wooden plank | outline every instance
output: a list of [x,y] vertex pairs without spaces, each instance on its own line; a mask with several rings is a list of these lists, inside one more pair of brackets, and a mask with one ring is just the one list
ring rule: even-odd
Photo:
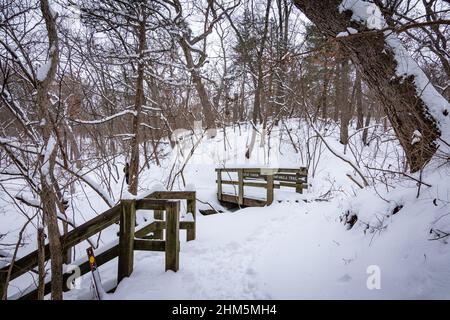
[[[166,221],[153,221],[153,222],[139,230],[135,232],[135,238],[140,238],[144,237],[150,233],[150,232],[154,232],[157,228],[161,229],[165,229],[166,227]],[[191,230],[195,229],[195,222],[189,221],[180,221],[179,224],[179,229],[186,230]]]
[[[266,205],[266,200],[258,199],[253,199],[244,197],[243,200],[243,204],[240,206],[247,207],[262,207]],[[239,198],[238,200],[238,196],[226,194],[224,192],[222,202],[225,202],[238,204]]]
[[166,231],[166,238],[165,265],[165,270],[171,270],[175,272],[179,271],[179,206],[180,208],[179,201],[168,202],[166,209],[166,224],[167,222]]
[[[297,187],[297,183],[287,182],[278,182],[280,183],[275,183],[275,188],[278,189],[281,187],[288,187],[295,188]],[[302,184],[302,188],[305,189],[307,188],[307,185],[303,183]]]
[[301,177],[299,173],[297,173],[296,176],[297,180],[296,178],[296,193],[302,193],[303,191],[303,180],[302,182]]
[[156,191],[145,198],[150,199],[161,199],[165,200],[190,199],[195,199],[196,195],[196,191]]
[[[244,180],[243,182],[244,186],[255,187],[257,187],[266,188],[267,184],[264,182],[249,182]],[[233,185],[239,185],[239,183],[238,181],[224,180],[223,179],[222,184]]]
[[282,172],[289,173],[296,173],[307,174],[307,170],[305,167],[297,168],[239,168],[235,167],[233,168],[218,168],[214,169],[217,171],[228,172],[237,172],[240,170],[242,170],[247,173],[260,173],[261,169],[266,170],[270,170],[279,173],[284,173]]
[[[61,237],[62,250],[65,251],[94,235],[100,231],[119,221],[121,206],[119,205],[109,209],[103,213],[79,226]],[[10,281],[18,277],[36,267],[38,262],[38,255],[36,250],[15,261],[11,274]],[[47,260],[51,257],[48,243],[45,247],[45,259]],[[8,270],[9,266],[4,266],[0,271],[3,272]]]
[[133,270],[134,256],[135,221],[136,211],[136,200],[122,200],[121,204],[122,206],[122,212],[120,218],[119,245],[119,254],[118,269],[117,284],[124,278],[130,276]]
[[267,205],[271,205],[273,201],[274,197],[274,176],[272,175],[268,175],[267,178],[267,195],[266,197]]
[[141,199],[136,201],[136,210],[164,210],[166,201],[164,200],[155,199],[151,199],[145,198],[147,199]]
[[[191,230],[195,230],[195,222],[189,221],[180,221],[179,224],[179,229],[190,231]],[[186,240],[189,241],[189,240],[190,239]],[[194,240],[193,238],[192,240]]]
[[155,232],[157,230],[161,229],[161,230],[165,228],[165,221],[153,221],[153,222],[143,227],[137,231],[135,233],[135,238],[139,238],[143,237],[147,235],[151,232]]
[[[274,188],[279,190],[281,186],[285,187],[289,187],[296,188],[297,184],[294,182],[274,182]],[[267,187],[267,183],[261,182],[250,182],[244,181],[244,186],[253,187],[258,187],[265,188]],[[239,185],[238,181],[223,180],[221,184],[235,185]],[[307,188],[307,184],[303,183],[301,188],[305,189]]]
[[243,173],[243,171],[242,169],[238,171],[238,203],[239,205],[243,205],[244,191]]
[[222,176],[221,171],[217,171],[217,181],[216,179],[217,187],[217,196],[219,201],[221,200],[222,196]]
[[147,240],[135,239],[134,242],[134,250],[147,251],[165,251],[165,249],[166,245],[164,240]]
[[222,202],[226,202],[238,204],[239,200],[237,196],[236,195],[232,195],[226,194],[224,193],[222,198]]
[[66,235],[62,237],[63,250],[66,250],[85,240],[103,230],[113,224],[119,221],[121,212],[121,206],[119,205],[112,208],[85,223],[78,227],[70,231]]
[[266,200],[254,199],[248,198],[244,198],[243,201],[243,206],[248,207],[262,207],[266,206],[267,203]]

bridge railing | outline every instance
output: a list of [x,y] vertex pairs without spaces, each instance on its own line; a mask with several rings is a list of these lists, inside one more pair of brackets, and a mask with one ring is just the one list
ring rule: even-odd
[[[195,192],[155,192],[143,199],[122,200],[119,204],[61,236],[62,252],[66,251],[112,225],[116,223],[120,223],[119,238],[118,243],[111,246],[107,249],[96,253],[96,264],[100,266],[118,257],[118,267],[117,284],[125,277],[130,276],[133,270],[134,250],[147,251],[165,251],[165,270],[179,271],[179,229],[187,229],[187,240],[195,240]],[[0,296],[2,296],[7,284],[7,276],[9,272],[9,282],[36,268],[38,264],[38,251],[33,251],[20,259],[0,269]],[[136,210],[153,210],[155,214],[165,215],[165,219],[156,220],[135,231],[135,224]],[[193,221],[186,222],[180,221],[180,203],[183,199],[187,201],[187,208],[194,217]],[[81,276],[91,271],[87,259],[77,265]],[[22,299],[37,299],[37,288],[27,292],[18,298]],[[67,281],[73,272],[63,273],[63,291],[70,291]],[[51,292],[51,281],[47,281],[43,292],[47,294]],[[45,247],[45,262],[51,258],[48,243]],[[161,234],[158,238],[149,239],[148,234],[157,231]]]
[[[308,188],[307,174],[307,168],[302,167],[300,168],[216,168],[217,176],[217,192],[218,200],[221,201],[236,203],[243,206],[258,206],[269,205],[273,202],[274,196],[274,189],[279,189],[282,187],[288,187],[295,188],[296,193],[302,193],[304,189]],[[244,186],[262,188],[266,188],[266,201],[244,197]],[[223,192],[223,185],[230,185],[237,186],[237,195],[231,195]],[[237,173],[237,180],[230,177],[230,173]],[[228,179],[224,178],[224,173],[228,173]]]

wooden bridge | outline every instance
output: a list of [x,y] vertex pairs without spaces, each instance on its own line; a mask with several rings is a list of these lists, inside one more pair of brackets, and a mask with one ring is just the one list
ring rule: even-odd
[[[217,176],[217,194],[219,202],[234,204],[245,207],[260,207],[272,204],[274,197],[274,189],[279,189],[283,187],[295,188],[295,192],[300,193],[308,187],[307,180],[307,168],[300,168],[216,168]],[[253,198],[244,195],[244,187],[266,188],[266,200]],[[223,185],[232,185],[233,189],[232,193],[224,191]]]
[[[118,265],[117,284],[125,277],[129,277],[133,271],[134,251],[158,251],[165,252],[165,270],[179,271],[179,229],[186,229],[187,241],[194,240],[196,235],[195,215],[196,211],[196,192],[179,191],[181,192],[159,191],[151,194],[143,199],[135,200],[122,200],[119,204],[80,226],[61,236],[62,254],[71,248],[95,235],[115,223],[119,223],[120,227],[118,243],[111,246],[104,250],[99,249],[96,253],[96,262],[98,267],[118,257]],[[30,271],[36,273],[36,268],[38,264],[38,252],[34,251],[9,265],[0,269],[0,296],[2,296],[7,284],[11,281]],[[135,219],[137,210],[153,210],[155,220],[135,231]],[[187,212],[192,214],[194,221],[180,221],[180,200],[187,200]],[[37,299],[37,288],[20,295],[17,299]],[[81,275],[90,272],[90,266],[87,259],[78,265]],[[73,272],[63,274],[63,289],[66,293],[69,289],[66,282]],[[45,261],[51,259],[48,243],[45,247]],[[45,285],[45,295],[49,294],[51,290],[51,282],[47,281]]]

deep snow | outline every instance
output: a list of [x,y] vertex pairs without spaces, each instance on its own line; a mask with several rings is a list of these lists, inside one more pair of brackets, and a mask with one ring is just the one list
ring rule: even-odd
[[[309,138],[311,158],[309,181],[311,185],[304,195],[295,194],[292,189],[276,190],[274,205],[263,208],[247,208],[231,212],[220,206],[216,198],[215,168],[227,165],[298,167],[306,165],[307,152],[306,143],[311,129],[301,120],[291,120],[288,124],[292,137],[301,146],[296,154],[286,133],[276,128],[271,135],[271,155],[267,157],[268,143],[262,148],[259,140],[251,161],[244,158],[245,146],[249,139],[250,127],[227,129],[226,150],[222,130],[214,140],[204,138],[183,171],[187,187],[178,178],[173,189],[195,189],[197,193],[197,208],[210,208],[207,202],[224,213],[203,216],[197,212],[197,239],[186,244],[183,230],[181,236],[180,269],[177,273],[164,271],[164,254],[157,252],[135,252],[135,270],[131,277],[122,281],[114,294],[109,294],[108,299],[276,299],[322,298],[339,299],[353,298],[366,299],[379,298],[383,299],[450,298],[450,252],[446,237],[437,240],[439,232],[448,232],[450,195],[449,168],[432,163],[423,174],[422,180],[433,187],[422,186],[417,199],[417,182],[385,172],[370,171],[371,176],[379,180],[385,178],[388,184],[378,183],[362,190],[348,178],[346,174],[355,175],[350,166],[330,153],[322,143]],[[369,177],[364,165],[400,171],[402,164],[398,143],[391,139],[392,131],[384,132],[381,126],[374,124],[370,128],[371,146],[362,148],[359,132],[351,137],[351,144],[346,151],[346,157],[360,163],[361,170]],[[140,184],[141,192],[166,185],[175,158],[179,161],[177,168],[182,167],[184,159],[172,151],[173,158],[164,160],[160,168],[153,165],[143,173]],[[71,208],[78,224],[94,216],[107,207],[94,192],[79,190]],[[89,299],[93,297],[89,274],[83,277],[80,288],[65,294],[65,299]],[[115,285],[117,259],[99,268],[104,288],[109,289]],[[338,133],[332,128],[327,128],[327,143],[342,154],[345,150],[338,142]],[[116,240],[117,225],[102,232],[100,248]],[[13,281],[10,294],[30,283],[31,275]],[[368,289],[367,283],[378,270],[381,289]],[[29,236],[30,245],[21,250],[20,255],[35,249],[33,232],[30,227]],[[152,211],[139,211],[137,220],[152,219]],[[120,199],[122,179],[113,188],[115,201]],[[87,243],[78,246],[76,258],[84,258]],[[345,222],[345,213],[348,219],[355,215],[359,218],[351,229]],[[10,220],[17,227],[21,224],[5,211],[1,221]],[[194,142],[185,137],[183,141],[189,146]],[[316,153],[312,151],[314,145],[318,146]],[[2,231],[8,227],[2,223]],[[92,174],[91,179],[99,179]]]

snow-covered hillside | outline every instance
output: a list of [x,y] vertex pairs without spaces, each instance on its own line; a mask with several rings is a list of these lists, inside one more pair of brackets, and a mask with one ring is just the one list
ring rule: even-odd
[[[413,175],[414,179],[394,174],[402,165],[397,143],[376,123],[371,126],[372,139],[370,145],[363,147],[360,140],[360,132],[355,132],[346,150],[338,143],[338,133],[331,129],[320,131],[334,152],[357,166],[369,182],[370,186],[360,190],[358,176],[349,164],[330,152],[319,137],[309,140],[311,128],[304,121],[292,120],[287,123],[290,135],[282,127],[273,129],[270,141],[258,142],[250,160],[244,157],[251,127],[227,128],[225,142],[223,130],[213,139],[202,138],[201,144],[196,144],[197,137],[184,137],[185,148],[182,156],[167,146],[165,151],[171,155],[159,167],[153,165],[142,174],[140,185],[141,191],[170,186],[170,178],[184,166],[183,175],[185,186],[180,174],[173,184],[173,190],[196,189],[199,209],[215,208],[224,212],[206,216],[197,213],[197,239],[186,244],[181,234],[180,269],[177,273],[164,271],[164,254],[156,252],[136,252],[134,272],[131,277],[121,281],[115,293],[107,295],[109,299],[272,299],[325,298],[335,299],[356,298],[406,298],[450,298],[450,248],[447,244],[450,218],[450,189],[449,168],[433,162],[422,174],[420,191],[418,187],[419,174]],[[288,189],[276,191],[274,205],[262,208],[248,208],[230,211],[220,205],[216,198],[215,167],[228,166],[262,166],[297,167],[309,165],[309,189],[301,196]],[[106,208],[95,192],[81,192],[73,201],[74,220],[79,224]],[[83,276],[80,288],[64,294],[66,299],[92,299],[90,275]],[[105,289],[115,286],[117,259],[99,268]],[[103,233],[99,242],[100,248],[115,240],[118,227],[114,225]],[[138,221],[153,219],[151,211],[138,211]],[[35,249],[33,234],[28,236],[29,245],[21,251],[20,255]],[[12,288],[24,288],[31,279],[13,281]],[[115,200],[120,199],[122,178],[113,188]],[[76,259],[84,255],[86,243],[77,248]],[[186,156],[192,145],[198,146],[192,156]],[[2,231],[7,231],[15,222],[11,219],[11,225],[2,224]],[[386,171],[367,170],[375,164]],[[4,212],[2,222],[12,216]],[[295,150],[291,141],[298,145]]]

